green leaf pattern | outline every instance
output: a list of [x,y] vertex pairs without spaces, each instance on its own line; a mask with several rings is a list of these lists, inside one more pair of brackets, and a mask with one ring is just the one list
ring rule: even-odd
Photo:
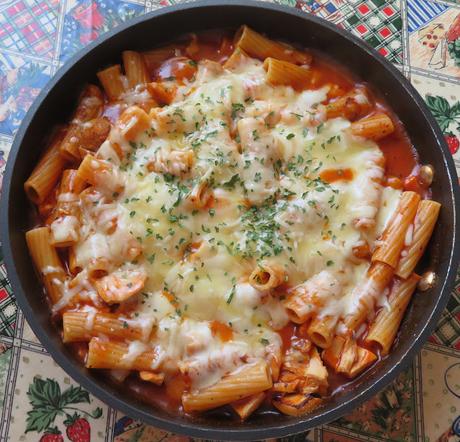
[[446,133],[451,126],[451,125],[456,124],[456,130],[460,130],[460,102],[457,102],[451,106],[447,100],[447,99],[441,96],[435,96],[427,95],[425,98],[427,104],[434,117],[435,117],[442,131]]
[[30,385],[27,393],[32,409],[27,412],[26,427],[25,433],[33,431],[42,432],[51,428],[57,416],[65,415],[66,417],[70,417],[70,412],[78,412],[94,419],[99,419],[102,415],[102,409],[98,407],[90,413],[80,409],[69,406],[75,404],[90,403],[89,393],[80,386],[71,386],[62,392],[59,384],[56,380],[48,378],[45,380],[38,377],[34,377],[33,381]]

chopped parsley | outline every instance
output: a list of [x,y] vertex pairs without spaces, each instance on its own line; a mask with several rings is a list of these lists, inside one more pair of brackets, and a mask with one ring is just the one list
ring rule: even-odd
[[236,287],[234,284],[233,286],[228,297],[226,301],[227,304],[230,304],[232,301],[235,294],[236,288]]
[[245,108],[243,104],[241,103],[232,103],[232,109],[231,118],[234,119],[235,119],[240,112],[244,112]]

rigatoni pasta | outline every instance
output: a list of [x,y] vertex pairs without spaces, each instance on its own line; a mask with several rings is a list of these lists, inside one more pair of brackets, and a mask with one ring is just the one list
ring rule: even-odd
[[35,167],[32,173],[24,185],[25,192],[30,200],[37,205],[43,203],[58,181],[67,162],[59,152],[59,147],[66,133],[66,129],[62,128],[56,130],[56,132],[49,147],[45,152],[43,156]]
[[271,375],[266,362],[261,360],[247,365],[240,369],[227,375],[215,384],[204,389],[184,394],[182,401],[184,408],[186,412],[201,411],[218,407],[222,405],[231,403],[239,400],[268,390],[272,385]]
[[66,274],[56,250],[51,244],[50,231],[49,227],[40,227],[28,231],[26,234],[26,240],[32,259],[37,270],[41,276],[42,280],[51,303],[55,304],[59,301],[62,295],[61,290],[66,278]]
[[402,318],[420,277],[414,273],[407,279],[405,280],[395,280],[391,291],[388,297],[388,305],[383,307],[372,323],[366,337],[366,342],[372,344],[377,344],[383,355],[387,355],[396,336]]
[[416,214],[418,205],[420,201],[420,196],[414,192],[403,192],[398,207],[382,234],[377,247],[372,256],[372,261],[385,263],[395,269],[400,259],[400,255],[405,243],[408,230],[412,223]]
[[125,87],[123,79],[120,65],[115,65],[97,73],[99,79],[109,100],[115,100],[119,98],[125,91]]
[[396,270],[396,275],[402,278],[408,278],[411,274],[423,254],[432,234],[434,228],[440,211],[441,205],[437,202],[429,200],[421,200],[418,206],[413,225],[408,227],[409,235],[404,248],[401,253],[401,257]]
[[124,68],[128,82],[129,88],[134,88],[137,86],[146,84],[149,80],[149,75],[144,60],[143,55],[137,52],[133,51],[124,51],[122,54]]
[[288,61],[284,61],[269,57],[264,60],[264,67],[267,72],[267,81],[273,85],[289,85],[297,89],[303,89],[311,85],[313,74],[306,67],[298,66]]
[[[409,144],[398,118],[368,85],[356,83],[344,70],[309,50],[271,39],[243,25],[233,36],[229,31],[189,34],[176,42],[144,52],[125,50],[118,64],[102,68],[97,74],[100,85],[85,85],[69,124],[57,131],[24,186],[28,198],[38,206],[38,223],[26,233],[27,245],[65,343],[84,353],[86,368],[107,371],[110,378],[139,392],[147,385],[153,404],[168,403],[169,412],[195,414],[223,406],[239,420],[249,419],[262,408],[298,417],[322,405],[331,393],[331,372],[352,380],[390,351],[419,279],[414,272],[435,227],[441,205],[429,199],[429,181],[418,180],[418,156]],[[413,162],[400,169],[394,159],[387,161],[384,146],[394,139]],[[421,183],[415,192],[403,183],[416,180]],[[414,170],[405,181],[406,169]]]

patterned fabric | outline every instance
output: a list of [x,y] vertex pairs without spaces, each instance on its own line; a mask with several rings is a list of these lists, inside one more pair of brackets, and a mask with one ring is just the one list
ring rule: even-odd
[[17,307],[14,298],[12,294],[11,287],[7,278],[6,271],[4,265],[0,265],[0,334],[6,336],[13,336],[17,310]]
[[0,44],[7,49],[32,55],[47,58],[52,58],[56,43],[57,24],[59,13],[59,0],[48,0],[36,2],[31,0],[14,2],[0,13],[0,20],[4,24],[0,30]]
[[411,32],[423,26],[431,21],[436,17],[444,12],[448,7],[447,5],[443,4],[423,2],[408,2],[408,8],[409,12],[408,17],[408,28]]
[[439,343],[443,345],[453,347],[460,351],[460,280],[457,280],[455,290],[452,294],[446,309],[433,334],[431,341],[435,343]]
[[[15,302],[2,260],[0,249],[0,441],[68,441],[145,442],[192,440],[150,427],[108,407],[77,385],[55,364],[32,332]],[[452,0],[275,0],[281,3],[324,18],[362,38],[401,69],[424,98],[443,131],[456,164],[460,171],[460,2]],[[176,2],[176,0],[0,0],[0,190],[2,173],[14,135],[33,100],[62,63],[96,37],[132,17]],[[285,442],[308,441],[338,442],[361,441],[397,441],[460,442],[460,277],[459,273],[454,291],[433,335],[413,362],[391,385],[348,415],[328,425],[281,440]]]

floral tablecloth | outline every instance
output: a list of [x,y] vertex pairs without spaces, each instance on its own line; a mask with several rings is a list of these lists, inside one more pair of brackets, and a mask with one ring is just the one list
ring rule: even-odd
[[[189,440],[145,425],[105,405],[76,384],[50,357],[30,329],[15,301],[3,264],[0,250],[0,441],[100,441],[133,442]],[[442,128],[459,170],[460,166],[459,138],[460,134],[460,0],[280,0],[279,2],[325,18],[361,37],[397,66],[412,82],[424,98]],[[15,134],[27,110],[41,89],[67,59],[94,38],[132,17],[172,4],[174,0],[0,0],[0,179]],[[307,433],[283,439],[283,441],[315,441],[334,442],[357,441],[460,441],[460,274],[447,308],[429,341],[407,369],[390,386],[350,414],[337,421]]]

